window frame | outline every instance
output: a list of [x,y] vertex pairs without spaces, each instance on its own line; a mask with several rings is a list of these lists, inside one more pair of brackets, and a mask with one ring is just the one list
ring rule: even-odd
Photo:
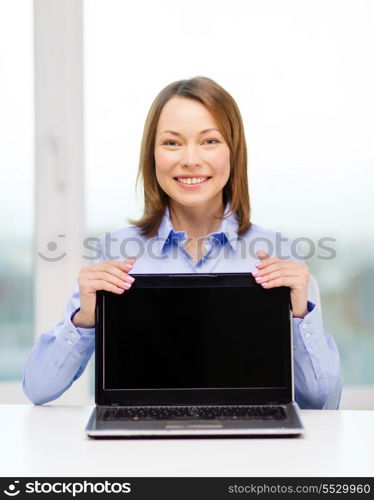
[[[80,268],[84,265],[82,257],[85,231],[84,166],[84,99],[83,76],[83,9],[82,0],[34,0],[35,125],[35,275],[34,304],[35,320],[34,340],[58,323],[62,318],[64,307],[70,296]],[[68,392],[57,400],[59,404],[84,404],[89,401],[89,369],[84,373]],[[52,241],[57,243],[57,250],[67,255],[56,262],[45,261],[37,254],[44,251],[47,255],[47,244]]]

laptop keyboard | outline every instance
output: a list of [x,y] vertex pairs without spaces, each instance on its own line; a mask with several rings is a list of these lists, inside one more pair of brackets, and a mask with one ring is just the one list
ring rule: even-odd
[[233,420],[237,419],[244,420],[282,420],[286,418],[286,413],[284,408],[279,406],[209,406],[205,407],[199,406],[171,406],[143,407],[119,407],[107,409],[104,412],[103,419],[108,421],[113,420],[157,420],[173,420],[171,419],[196,420],[206,419]]

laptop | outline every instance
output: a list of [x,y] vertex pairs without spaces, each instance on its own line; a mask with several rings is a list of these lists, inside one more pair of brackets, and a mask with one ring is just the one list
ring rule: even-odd
[[272,436],[297,436],[303,433],[298,407],[294,399],[292,332],[292,314],[290,304],[290,288],[278,287],[266,290],[257,283],[251,273],[218,273],[214,274],[133,274],[135,280],[131,288],[121,295],[102,290],[97,292],[96,313],[95,392],[96,405],[84,431],[92,438],[142,438]]

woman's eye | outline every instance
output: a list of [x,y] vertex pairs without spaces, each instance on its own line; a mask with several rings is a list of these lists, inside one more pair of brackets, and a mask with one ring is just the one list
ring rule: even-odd
[[[177,145],[177,142],[172,140],[167,140],[162,144],[169,146],[173,146]],[[207,142],[209,145],[213,145],[215,143],[219,143],[219,140],[215,139],[207,139],[203,142]]]

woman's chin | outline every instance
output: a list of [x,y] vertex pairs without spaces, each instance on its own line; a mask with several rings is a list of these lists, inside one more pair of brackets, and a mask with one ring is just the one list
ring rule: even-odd
[[[174,193],[172,195],[168,194],[171,201],[183,206],[188,207],[199,207],[199,206],[203,207],[210,206],[217,202],[217,194],[210,196],[205,195],[207,194],[202,194],[194,193],[192,197],[190,193],[188,193],[184,196],[182,195],[175,196]],[[222,192],[219,198],[222,202]]]

